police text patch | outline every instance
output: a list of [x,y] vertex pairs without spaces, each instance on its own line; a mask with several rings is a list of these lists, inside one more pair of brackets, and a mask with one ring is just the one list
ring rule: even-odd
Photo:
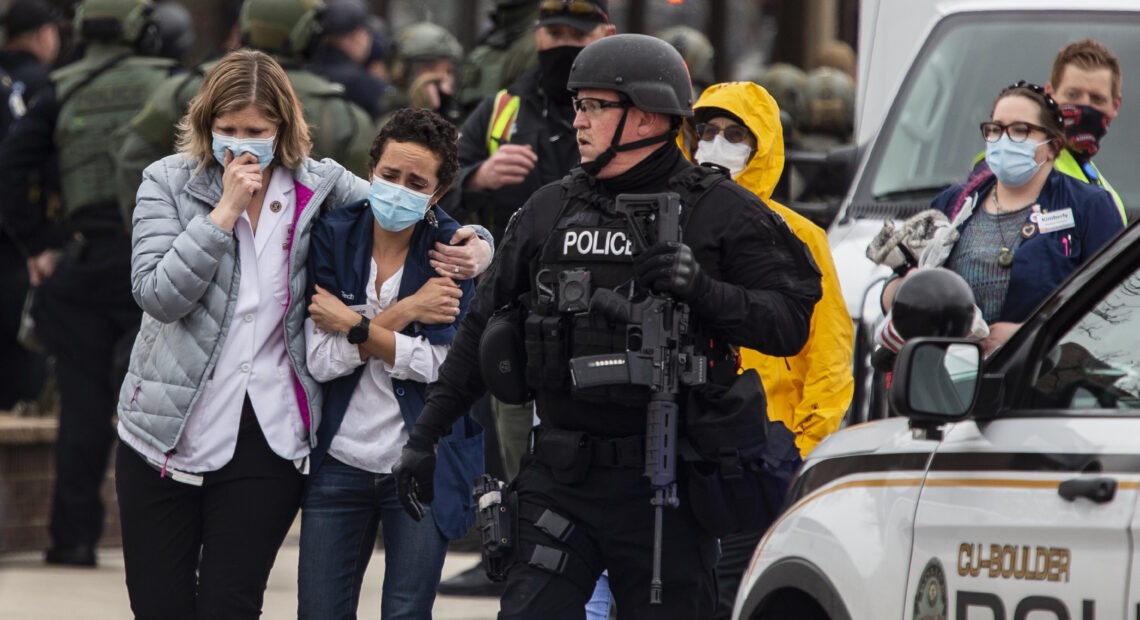
[[561,244],[561,255],[565,258],[577,258],[597,260],[613,260],[628,261],[633,256],[633,249],[632,242],[624,229],[591,228],[563,230]]

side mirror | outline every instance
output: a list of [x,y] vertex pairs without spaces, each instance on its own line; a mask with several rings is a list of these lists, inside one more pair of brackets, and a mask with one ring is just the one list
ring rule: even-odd
[[978,397],[982,355],[980,343],[963,339],[941,338],[914,338],[907,342],[898,355],[888,396],[892,410],[897,414],[909,418],[914,426],[930,426],[964,419],[971,412]]

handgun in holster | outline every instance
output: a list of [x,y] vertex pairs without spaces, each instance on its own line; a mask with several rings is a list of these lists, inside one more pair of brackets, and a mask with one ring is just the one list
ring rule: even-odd
[[518,511],[517,494],[512,487],[489,475],[483,474],[476,481],[473,494],[476,506],[476,525],[480,533],[483,564],[488,578],[496,582],[505,581],[517,543],[517,519]]

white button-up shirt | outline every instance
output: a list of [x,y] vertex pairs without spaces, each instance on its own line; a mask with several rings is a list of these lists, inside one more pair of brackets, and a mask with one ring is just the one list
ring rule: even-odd
[[150,460],[183,472],[198,473],[216,471],[230,461],[235,450],[244,398],[248,395],[268,444],[278,456],[290,460],[302,459],[309,453],[308,433],[302,420],[294,386],[295,376],[286,351],[283,317],[289,300],[288,279],[289,243],[296,205],[294,183],[290,171],[277,167],[267,187],[255,234],[247,214],[243,212],[234,227],[240,264],[240,282],[233,315],[216,364],[204,390],[192,408],[174,454],[168,457],[119,427],[121,440]]
[[[362,364],[366,366],[347,407],[344,418],[329,448],[329,454],[342,462],[372,473],[390,473],[409,435],[393,388],[392,379],[411,380],[426,383],[435,381],[440,367],[449,349],[449,345],[432,345],[424,338],[395,333],[395,357],[392,366],[375,356],[362,362],[357,345],[348,344],[346,334],[319,330],[311,319],[306,319],[306,334],[308,367],[314,378],[323,382],[349,374]],[[380,292],[376,291],[377,265],[373,259],[366,289],[367,303],[351,308],[371,318],[396,304],[403,272],[402,268],[382,283]]]

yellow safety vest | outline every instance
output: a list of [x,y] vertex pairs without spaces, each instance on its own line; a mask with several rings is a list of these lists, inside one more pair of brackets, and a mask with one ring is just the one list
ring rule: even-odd
[[513,132],[517,115],[520,105],[520,97],[511,94],[504,88],[495,95],[492,112],[488,126],[487,137],[487,147],[489,155],[493,155],[501,144],[508,143]]
[[1068,149],[1063,149],[1061,153],[1055,160],[1054,165],[1055,169],[1069,176],[1086,183],[1094,183],[1109,192],[1118,208],[1125,226],[1127,224],[1127,215],[1122,200],[1116,191],[1091,161],[1089,163],[1097,177],[1095,181],[1091,180]]

